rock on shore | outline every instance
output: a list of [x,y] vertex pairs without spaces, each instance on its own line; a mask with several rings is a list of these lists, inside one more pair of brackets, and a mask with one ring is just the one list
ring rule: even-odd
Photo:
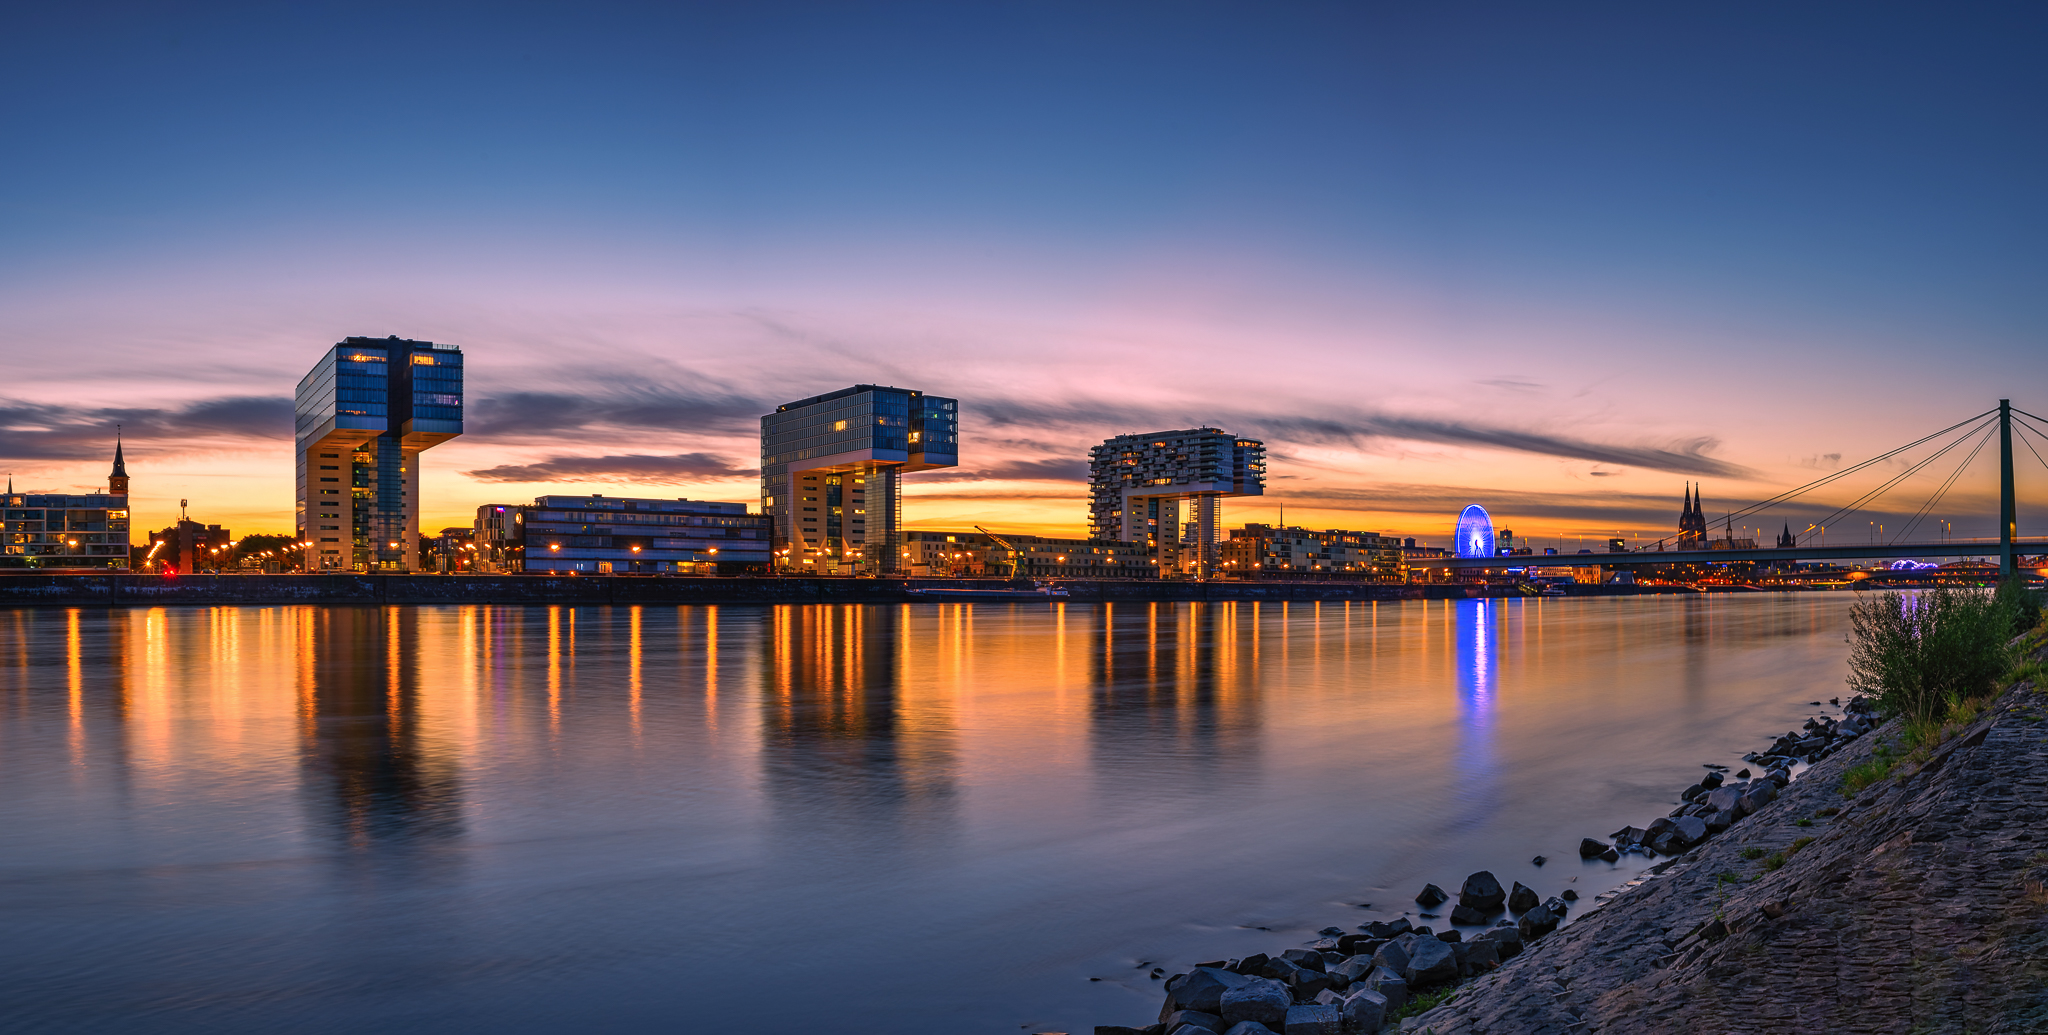
[[[1575,1035],[1604,1031],[1636,1033],[2035,1033],[2048,1032],[2048,701],[2048,694],[2021,683],[1921,764],[1901,763],[1891,776],[1845,800],[1842,775],[1900,733],[1897,721],[1871,731],[1852,719],[1844,741],[1775,796],[1752,789],[1735,802],[1718,787],[1704,796],[1719,811],[1754,810],[1749,818],[1661,867],[1661,871],[1467,985],[1443,1005],[1402,1022],[1401,1031],[1451,1035]],[[1789,736],[1777,748],[1812,748]]]

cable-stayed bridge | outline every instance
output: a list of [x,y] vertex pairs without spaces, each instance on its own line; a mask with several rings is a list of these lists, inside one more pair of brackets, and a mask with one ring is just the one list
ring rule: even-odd
[[[1711,548],[1705,539],[1670,537],[1633,551],[1550,556],[1531,555],[1430,558],[1410,561],[1412,567],[1460,570],[1572,564],[1625,565],[1708,565],[1744,562],[1780,563],[1801,561],[1936,557],[1997,557],[2002,576],[2014,574],[2018,556],[2048,553],[2048,537],[2018,537],[2014,471],[2015,430],[2021,444],[2048,470],[2048,460],[2033,439],[2048,447],[2048,420],[2012,407],[2009,400],[2000,400],[1998,406],[1893,450],[1727,514],[1728,522],[1755,516],[1919,448],[1938,445],[1930,453],[1820,520],[1809,523],[1794,546],[1742,549]],[[1932,513],[1975,458],[1995,438],[1999,445],[2000,507],[1998,539],[1916,540]],[[1825,528],[1866,507],[1940,459],[1958,452],[1963,458],[1920,505],[1902,529],[1884,541],[1846,542],[1826,543]]]

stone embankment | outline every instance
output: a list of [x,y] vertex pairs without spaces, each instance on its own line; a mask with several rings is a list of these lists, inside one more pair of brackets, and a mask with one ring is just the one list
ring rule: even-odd
[[[1790,1033],[2048,1032],[2048,694],[2023,682],[1924,757],[1899,761],[1888,775],[1857,793],[1845,792],[1844,773],[1883,752],[1890,758],[1901,731],[1898,721],[1878,727],[1866,704],[1853,700],[1843,721],[1817,718],[1747,759],[1764,774],[1710,772],[1668,817],[1581,843],[1581,855],[1616,859],[1623,851],[1670,856],[1563,927],[1558,924],[1576,904],[1474,873],[1457,894],[1451,922],[1483,925],[1506,908],[1520,916],[1474,934],[1376,922],[1351,935],[1328,927],[1322,940],[1279,956],[1217,961],[1171,979],[1159,1023],[1140,1029],[1099,1026],[1097,1035],[1327,1035],[1398,1030],[1446,1035],[1575,1035],[1596,1031]],[[1432,909],[1452,897],[1430,884],[1416,900]]]

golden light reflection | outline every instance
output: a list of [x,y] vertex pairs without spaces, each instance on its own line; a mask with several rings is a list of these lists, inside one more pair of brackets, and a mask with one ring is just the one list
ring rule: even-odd
[[629,670],[628,677],[630,724],[636,740],[641,735],[642,711],[642,633],[643,607],[634,604],[629,610]]
[[79,609],[66,610],[66,644],[69,727],[69,742],[72,764],[79,767],[85,765],[85,733],[83,715],[83,661]]
[[561,677],[562,657],[561,606],[552,604],[548,609],[547,638],[547,693],[549,722],[552,731],[559,731],[561,703]]

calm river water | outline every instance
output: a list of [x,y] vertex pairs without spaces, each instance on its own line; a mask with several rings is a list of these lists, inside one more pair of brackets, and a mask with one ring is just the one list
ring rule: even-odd
[[1577,839],[1660,816],[1708,762],[1734,763],[1842,692],[1847,594],[1325,604],[272,608],[0,612],[0,1030],[128,1032],[1089,1032],[1096,1023],[1150,1024],[1162,994],[1148,969],[1301,944],[1317,928],[1401,915],[1424,880],[1449,887],[1482,866],[1547,894],[1612,887],[1629,869],[1576,858]]

